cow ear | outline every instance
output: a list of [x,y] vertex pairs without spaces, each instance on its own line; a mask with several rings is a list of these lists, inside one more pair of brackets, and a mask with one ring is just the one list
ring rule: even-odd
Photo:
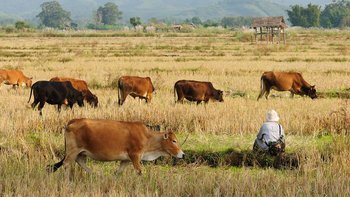
[[163,136],[164,139],[168,139],[169,135],[168,137],[168,133],[165,133]]

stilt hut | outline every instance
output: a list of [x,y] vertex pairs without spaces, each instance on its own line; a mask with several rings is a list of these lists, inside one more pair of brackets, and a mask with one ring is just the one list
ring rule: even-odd
[[259,17],[253,18],[251,29],[252,27],[255,31],[254,35],[255,41],[256,43],[265,41],[267,44],[276,42],[280,43],[281,39],[284,44],[286,43],[285,29],[287,26],[283,17],[284,16],[279,16],[275,17]]

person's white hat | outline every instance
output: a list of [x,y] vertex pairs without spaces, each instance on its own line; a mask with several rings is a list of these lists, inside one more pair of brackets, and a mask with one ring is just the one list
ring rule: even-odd
[[266,117],[266,121],[269,122],[278,122],[280,118],[279,118],[278,114],[275,110],[271,110],[267,112]]

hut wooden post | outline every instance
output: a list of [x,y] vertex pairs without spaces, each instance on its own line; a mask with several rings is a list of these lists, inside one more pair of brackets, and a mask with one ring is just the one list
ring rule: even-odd
[[267,27],[266,30],[266,43],[269,44],[269,27]]
[[255,39],[255,43],[257,43],[257,28],[253,28],[255,29],[255,36],[254,34]]

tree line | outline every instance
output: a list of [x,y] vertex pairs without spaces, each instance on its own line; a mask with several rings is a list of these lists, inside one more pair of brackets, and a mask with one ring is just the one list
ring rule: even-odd
[[[286,10],[290,21],[293,26],[310,27],[320,27],[329,28],[346,27],[350,26],[350,0],[333,0],[331,4],[326,5],[322,11],[321,6],[309,3],[306,7],[298,5],[291,6],[289,10]],[[50,1],[40,4],[41,12],[36,16],[40,21],[39,28],[44,27],[50,27],[60,29],[77,29],[79,25],[72,21],[70,12],[64,10],[58,1]],[[122,13],[116,4],[111,2],[108,2],[93,12],[92,17],[92,22],[87,25],[86,28],[91,29],[116,29],[121,28]],[[221,26],[227,28],[247,26],[250,26],[252,21],[252,17],[234,16],[228,16],[220,19],[208,19],[203,21],[198,17],[194,17],[186,19],[180,23],[189,24],[195,26],[212,27]],[[160,20],[156,18],[152,18],[148,20],[148,24],[173,24],[174,21],[167,19]],[[129,23],[134,27],[143,24],[140,17],[135,16],[129,19]],[[21,21],[16,23],[16,28],[21,29],[28,27],[28,25]]]
[[313,4],[309,4],[305,7],[298,5],[293,5],[290,10],[287,10],[287,15],[288,13],[289,20],[293,26],[310,27],[339,28],[346,27],[350,26],[350,0],[333,0],[333,2],[325,6],[322,11],[320,6]]
[[[77,24],[72,21],[70,12],[64,10],[60,4],[56,1],[49,1],[41,4],[42,11],[36,16],[40,19],[41,26],[56,28],[60,29],[69,28],[76,28]],[[86,28],[93,29],[109,29],[114,27],[118,25],[122,18],[122,13],[116,4],[111,2],[107,2],[104,6],[100,6],[93,14],[93,23],[88,24]],[[189,19],[185,19],[182,23],[198,25],[201,25],[205,27],[213,26],[234,27],[249,26],[251,22],[252,18],[250,17],[225,17],[220,20],[219,19],[202,21],[199,17],[193,17]],[[142,24],[141,17],[131,17],[129,21],[131,25],[135,27]],[[160,23],[170,23],[173,21],[159,20],[155,18],[151,18],[148,22],[151,24]]]

